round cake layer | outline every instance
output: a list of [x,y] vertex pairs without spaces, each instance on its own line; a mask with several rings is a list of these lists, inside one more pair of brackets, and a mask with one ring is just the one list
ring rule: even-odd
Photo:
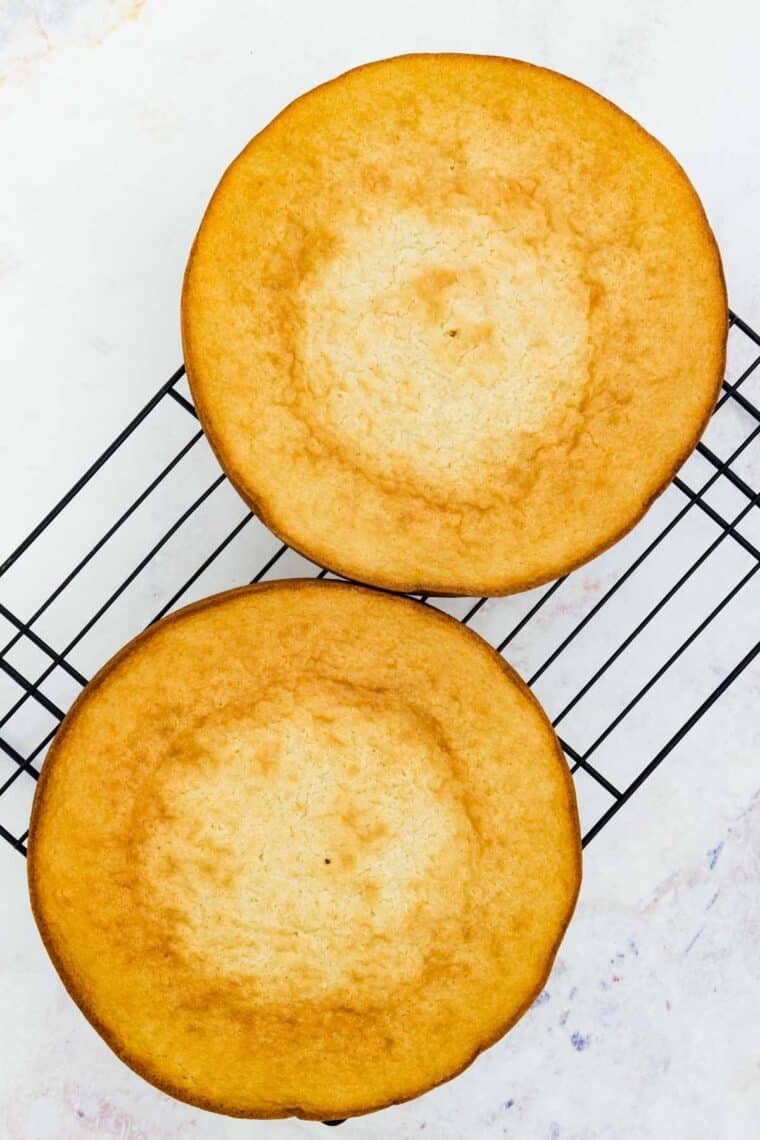
[[185,359],[196,405],[217,454],[237,488],[273,530],[312,559],[349,577],[401,590],[470,594],[509,593],[557,576],[599,552],[634,524],[694,446],[716,399],[724,364],[727,307],[719,255],[698,199],[683,171],[663,147],[616,107],[570,79],[524,63],[490,57],[423,55],[386,60],[348,73],[298,99],[249,144],[226,172],[206,212],[188,264],[182,306]]
[[120,653],[87,688],[64,722],[43,768],[30,831],[29,876],[34,912],[48,951],[72,997],[118,1055],[150,1081],[181,1099],[231,1115],[341,1118],[414,1096],[458,1072],[518,1018],[542,987],[574,905],[580,880],[579,830],[572,781],[550,725],[526,687],[480,638],[448,617],[410,601],[341,584],[295,582],[254,587],[211,598],[158,623]]

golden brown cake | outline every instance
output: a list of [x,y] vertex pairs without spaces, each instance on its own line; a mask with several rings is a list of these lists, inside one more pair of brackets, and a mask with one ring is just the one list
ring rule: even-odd
[[525,685],[483,640],[451,619],[414,602],[342,584],[291,582],[233,591],[194,605],[154,626],[118,654],[89,685],[68,715],[46,760],[33,809],[28,872],[34,913],[48,951],[70,995],[117,1054],[146,1079],[180,1099],[229,1115],[337,1119],[412,1097],[457,1073],[512,1025],[541,990],[575,903],[580,877],[579,829],[572,781],[549,722]]
[[365,65],[301,97],[258,134],[227,170],[206,212],[187,266],[182,308],[185,360],[196,406],[216,454],[242,496],[278,535],[317,562],[349,577],[395,589],[470,594],[510,593],[558,576],[609,546],[637,521],[695,445],[715,402],[723,371],[728,312],[719,255],[696,193],[671,155],[627,115],[588,88],[555,73],[515,60],[461,55],[416,55]]

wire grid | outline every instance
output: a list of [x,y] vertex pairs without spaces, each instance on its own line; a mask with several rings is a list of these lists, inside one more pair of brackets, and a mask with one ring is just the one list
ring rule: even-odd
[[[644,519],[622,542],[583,568],[538,589],[506,599],[417,597],[421,603],[439,607],[478,631],[523,674],[552,717],[575,780],[585,846],[605,826],[760,651],[760,609],[755,578],[760,567],[760,442],[760,335],[731,312],[727,372],[720,399],[703,441]],[[179,606],[224,588],[277,577],[335,577],[285,546],[248,511],[221,472],[200,428],[182,367],[161,388],[0,567],[0,747],[0,837],[25,855],[32,796],[48,747],[67,708],[98,667],[137,632]]]

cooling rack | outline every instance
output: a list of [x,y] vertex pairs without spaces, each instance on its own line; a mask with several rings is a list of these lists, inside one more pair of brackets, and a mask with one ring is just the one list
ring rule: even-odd
[[[756,509],[760,492],[760,336],[734,313],[730,315],[727,371],[720,400],[702,442],[645,518],[623,541],[581,569],[542,588],[506,599],[419,597],[420,603],[439,607],[478,631],[523,674],[553,719],[575,780],[585,845],[597,835],[760,652],[760,611],[757,574],[760,567],[760,521]],[[281,544],[243,504],[221,472],[200,429],[182,367],[160,389],[0,567],[0,836],[15,850],[25,855],[32,796],[48,747],[68,707],[98,667],[132,636],[176,607],[227,587],[274,578],[332,575]]]

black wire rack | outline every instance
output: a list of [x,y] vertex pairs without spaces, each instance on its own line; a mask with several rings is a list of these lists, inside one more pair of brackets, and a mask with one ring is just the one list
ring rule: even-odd
[[[760,390],[760,336],[734,313],[730,317],[727,372],[721,396],[703,441],[641,523],[620,543],[581,569],[546,586],[507,599],[418,597],[476,629],[522,673],[554,720],[575,779],[585,844],[595,837],[760,652],[760,610],[756,578],[760,564]],[[49,744],[73,699],[100,665],[136,633],[180,605],[225,588],[278,577],[333,576],[279,542],[244,505],[221,472],[199,426],[182,367],[160,389],[0,567],[0,795],[0,837],[25,855],[32,795]]]

